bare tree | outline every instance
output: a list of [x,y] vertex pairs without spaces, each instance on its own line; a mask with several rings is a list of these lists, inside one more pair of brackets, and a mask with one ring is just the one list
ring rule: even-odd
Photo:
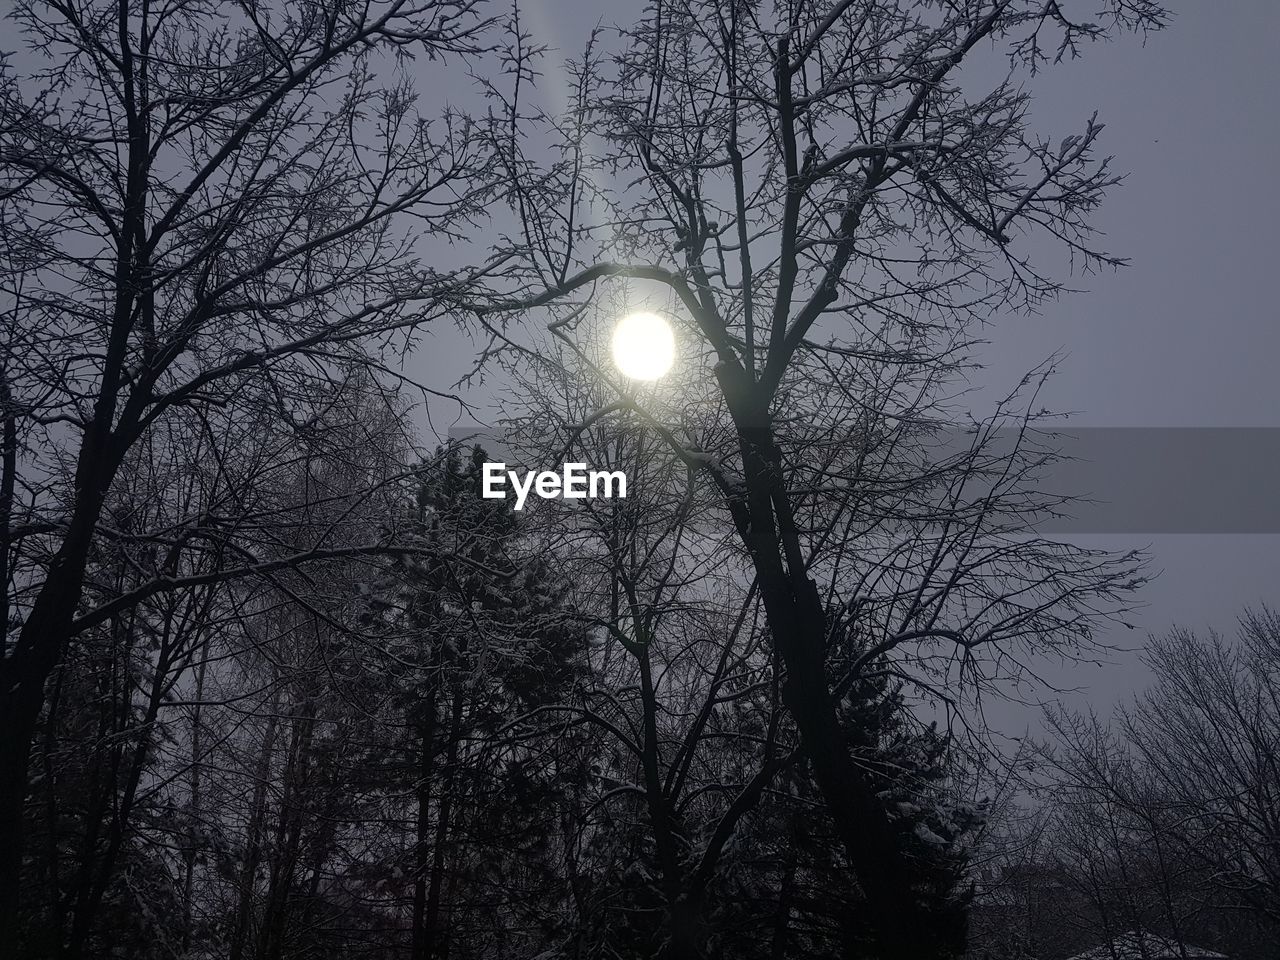
[[[560,446],[602,468],[627,472],[628,498],[580,502],[575,510],[548,503],[533,520],[574,584],[574,608],[597,635],[589,678],[571,701],[542,704],[511,724],[526,735],[566,723],[592,730],[599,744],[594,756],[593,796],[576,830],[592,839],[594,861],[578,868],[595,879],[593,897],[581,899],[578,924],[618,950],[659,951],[664,958],[698,956],[710,932],[706,914],[723,858],[738,829],[779,775],[799,758],[792,731],[783,728],[776,672],[759,636],[759,597],[724,525],[706,522],[705,511],[714,503],[703,477],[666,452],[663,440],[638,420],[600,421],[590,428],[574,429],[600,400],[601,386],[579,362],[577,380],[559,382],[555,406],[535,401],[524,415],[512,403],[505,438],[534,463],[555,457]],[[534,385],[539,370],[511,371],[531,398],[550,393]],[[643,851],[643,867],[630,861],[637,846]],[[632,906],[620,911],[612,902],[621,897]]]
[[[570,456],[629,474],[628,500],[586,502],[571,510],[543,505],[550,542],[584,593],[579,604],[611,639],[598,700],[540,707],[538,716],[570,716],[618,744],[602,811],[630,805],[648,826],[667,917],[665,956],[702,956],[714,933],[702,911],[716,914],[726,848],[740,841],[757,852],[754,820],[787,817],[780,778],[803,784],[810,760],[779,700],[787,673],[765,641],[755,568],[705,464],[729,437],[703,367],[690,359],[662,389],[624,388],[607,369],[601,337],[581,326],[576,341],[554,340],[510,355],[509,375],[529,398],[526,411],[509,401],[506,440],[523,460],[541,464]],[[937,453],[913,418],[892,418],[862,393],[856,405],[834,385],[825,397],[795,398],[811,416],[787,426],[788,440],[809,454],[786,458],[784,484],[802,506],[810,575],[825,584],[820,601],[828,623],[821,647],[840,736],[911,873],[912,894],[953,941],[963,934],[962,864],[971,823],[951,785],[927,782],[955,761],[946,736],[935,760],[925,763],[931,732],[900,733],[877,714],[893,702],[892,685],[906,686],[912,707],[937,710],[963,729],[971,697],[997,684],[1025,648],[1087,641],[1093,606],[1119,589],[1130,565],[1010,532],[1042,501],[1029,490],[1045,456],[1031,440],[1002,445],[986,423],[955,450]],[[888,645],[881,642],[932,616],[977,641],[962,660],[934,651],[930,631]],[[795,887],[813,883],[808,855],[771,835],[756,839],[802,870]],[[837,942],[854,943],[867,907],[846,904]],[[905,386],[901,365],[878,386],[888,395]],[[912,745],[898,761],[886,760],[896,737]],[[906,850],[922,835],[937,841],[935,850]],[[832,864],[828,886],[845,882],[840,867]],[[920,400],[912,412],[922,418],[930,404]],[[784,921],[775,940],[787,942]]]
[[[525,156],[519,84],[501,99],[513,131],[502,157],[515,183],[526,264],[526,284],[474,307],[497,352],[530,350],[507,317],[546,307],[551,331],[566,344],[581,341],[592,316],[583,306],[601,288],[665,306],[678,324],[685,354],[710,369],[711,401],[726,427],[711,447],[699,445],[670,414],[681,398],[619,389],[600,414],[625,409],[653,426],[687,465],[710,475],[754,568],[775,648],[787,672],[783,695],[864,894],[879,919],[882,954],[909,957],[940,946],[911,889],[911,876],[868,781],[853,762],[837,718],[838,682],[826,664],[829,638],[850,626],[825,600],[818,579],[825,548],[850,559],[862,554],[866,523],[882,523],[884,514],[824,514],[824,487],[867,488],[860,439],[890,418],[919,428],[973,348],[969,325],[1002,310],[1031,309],[1063,287],[1019,250],[1030,236],[1044,234],[1086,269],[1120,262],[1090,244],[1088,217],[1117,178],[1094,153],[1101,127],[1093,118],[1056,145],[1030,132],[1027,94],[1016,78],[1121,29],[1158,27],[1164,14],[1155,2],[1112,2],[1098,16],[1071,15],[1058,3],[1006,0],[956,6],[914,2],[744,3],[656,2],[624,37],[606,81],[598,37],[573,72],[577,85],[569,119],[559,124],[563,160],[539,171]],[[932,498],[937,535],[922,550],[874,565],[873,580],[902,588],[867,621],[869,658],[915,650],[918,662],[972,665],[977,652],[1023,642],[1087,640],[1097,606],[1134,581],[1131,570],[1045,543],[1036,563],[1014,562],[1006,539],[1018,524],[998,512],[977,525],[1000,543],[987,551],[972,525],[956,540],[957,491],[963,482]],[[996,45],[1006,48],[1008,77],[970,97],[960,86],[960,68]],[[1003,568],[1006,585],[966,596],[939,589],[966,570]],[[836,610],[865,613],[856,583],[846,582]],[[533,68],[519,56],[510,68],[519,78]]]
[[[22,254],[4,276],[6,334],[0,355],[5,427],[4,544],[8,622],[0,682],[0,927],[10,928],[18,891],[28,758],[48,679],[77,633],[152,595],[190,584],[166,569],[187,551],[217,550],[228,537],[227,519],[199,509],[153,539],[166,558],[143,584],[95,609],[84,608],[86,564],[104,530],[103,507],[129,453],[169,416],[235,407],[251,392],[281,421],[306,431],[297,403],[342,366],[383,370],[369,343],[444,313],[471,274],[425,266],[413,256],[412,230],[452,235],[472,222],[487,191],[482,135],[466,118],[446,109],[424,120],[406,79],[377,84],[373,68],[393,70],[399,57],[475,57],[486,23],[472,1],[281,4],[135,0],[121,3],[23,2],[12,12],[32,67],[17,81],[11,65],[4,79],[0,166],[6,244]],[[292,557],[263,558],[251,542],[240,542],[224,575],[258,573],[330,552],[321,537]]]
[[1097,720],[1059,711],[1050,715],[1056,742],[1048,752],[1060,797],[1083,809],[1105,812],[1112,836],[1109,841],[1096,830],[1074,832],[1119,851],[1107,862],[1144,874],[1139,881],[1117,880],[1130,897],[1145,897],[1176,930],[1176,911],[1242,911],[1252,915],[1259,929],[1280,930],[1280,775],[1280,617],[1266,609],[1242,615],[1237,639],[1232,643],[1215,634],[1204,640],[1183,629],[1153,640],[1143,655],[1156,680],[1131,708],[1122,708],[1109,731]]

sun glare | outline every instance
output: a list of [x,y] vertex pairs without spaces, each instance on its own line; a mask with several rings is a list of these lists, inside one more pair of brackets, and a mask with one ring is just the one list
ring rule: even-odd
[[657,380],[670,370],[675,358],[675,339],[670,325],[662,318],[652,313],[641,312],[628,315],[619,322],[615,329],[612,340],[612,351],[615,364],[621,373],[631,379],[648,381]]

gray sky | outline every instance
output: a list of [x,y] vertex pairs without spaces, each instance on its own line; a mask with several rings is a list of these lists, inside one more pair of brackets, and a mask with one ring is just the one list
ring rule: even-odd
[[[1050,409],[1077,411],[1072,423],[1094,426],[1280,426],[1280,378],[1274,373],[1280,338],[1273,285],[1280,193],[1275,174],[1280,122],[1269,79],[1280,59],[1280,5],[1269,0],[1173,0],[1174,22],[1143,45],[1129,38],[1089,51],[1087,58],[1047,72],[1037,83],[1038,123],[1045,129],[1078,122],[1095,108],[1106,125],[1102,146],[1130,176],[1108,199],[1096,218],[1110,249],[1132,259],[1124,271],[1086,279],[1084,294],[1067,298],[1037,318],[1004,320],[994,332],[990,374],[998,382],[1057,348],[1068,355],[1044,396]],[[1280,601],[1275,577],[1280,537],[1168,535],[1149,538],[1155,568],[1164,572],[1141,596],[1148,606],[1135,621],[1142,630],[1114,638],[1129,645],[1141,644],[1144,631],[1163,631],[1173,624],[1230,630],[1241,606]],[[1101,710],[1145,679],[1130,656],[1112,666],[1060,670],[1061,682],[1084,684],[1086,698]],[[1141,537],[1090,537],[1092,543],[1128,547]],[[1224,469],[1248,470],[1249,464],[1223,464]]]
[[[1087,49],[1085,58],[1047,71],[1034,81],[1036,128],[1064,135],[1080,128],[1095,108],[1106,125],[1101,147],[1129,177],[1095,216],[1109,251],[1131,258],[1132,265],[1118,273],[1082,278],[1076,284],[1087,292],[1066,298],[1037,317],[995,318],[985,380],[995,389],[1012,386],[1023,373],[1057,350],[1066,356],[1042,398],[1050,409],[1074,412],[1071,423],[1082,426],[1280,426],[1280,379],[1275,373],[1280,334],[1273,294],[1280,198],[1275,171],[1280,138],[1280,112],[1272,102],[1273,75],[1280,58],[1280,4],[1272,0],[1169,0],[1175,21],[1145,43],[1131,36]],[[1115,640],[1132,647],[1172,624],[1229,631],[1243,605],[1280,602],[1275,576],[1280,537],[1187,535],[1140,536],[1087,537],[1089,543],[1123,549],[1149,544],[1155,568],[1164,571],[1140,598],[1148,605]],[[563,57],[577,55],[594,23],[623,21],[637,5],[611,0],[523,0],[522,11],[537,40],[559,49],[548,57],[547,72]],[[1045,665],[1055,683],[1082,688],[1070,701],[1093,703],[1101,712],[1146,680],[1133,654],[1120,654],[1109,667]],[[469,346],[455,331],[438,330],[408,363],[413,374],[436,386],[454,380]],[[1032,719],[1032,711],[998,707],[991,716],[1013,731]],[[479,401],[493,396],[491,385],[470,395]],[[1224,469],[1248,469],[1248,464],[1223,464]]]

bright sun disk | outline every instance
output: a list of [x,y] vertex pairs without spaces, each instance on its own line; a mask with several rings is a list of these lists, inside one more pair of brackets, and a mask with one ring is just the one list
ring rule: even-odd
[[675,339],[670,325],[658,315],[646,312],[637,312],[624,317],[616,326],[612,340],[612,351],[615,364],[622,374],[632,379],[650,381],[658,379],[670,370],[675,358]]

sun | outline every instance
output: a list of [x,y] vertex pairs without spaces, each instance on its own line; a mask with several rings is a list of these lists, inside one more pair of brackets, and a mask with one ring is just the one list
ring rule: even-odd
[[649,381],[657,380],[669,371],[675,359],[675,338],[671,327],[666,320],[655,314],[647,312],[636,312],[625,317],[616,325],[612,340],[612,352],[615,365],[622,374],[631,379]]

